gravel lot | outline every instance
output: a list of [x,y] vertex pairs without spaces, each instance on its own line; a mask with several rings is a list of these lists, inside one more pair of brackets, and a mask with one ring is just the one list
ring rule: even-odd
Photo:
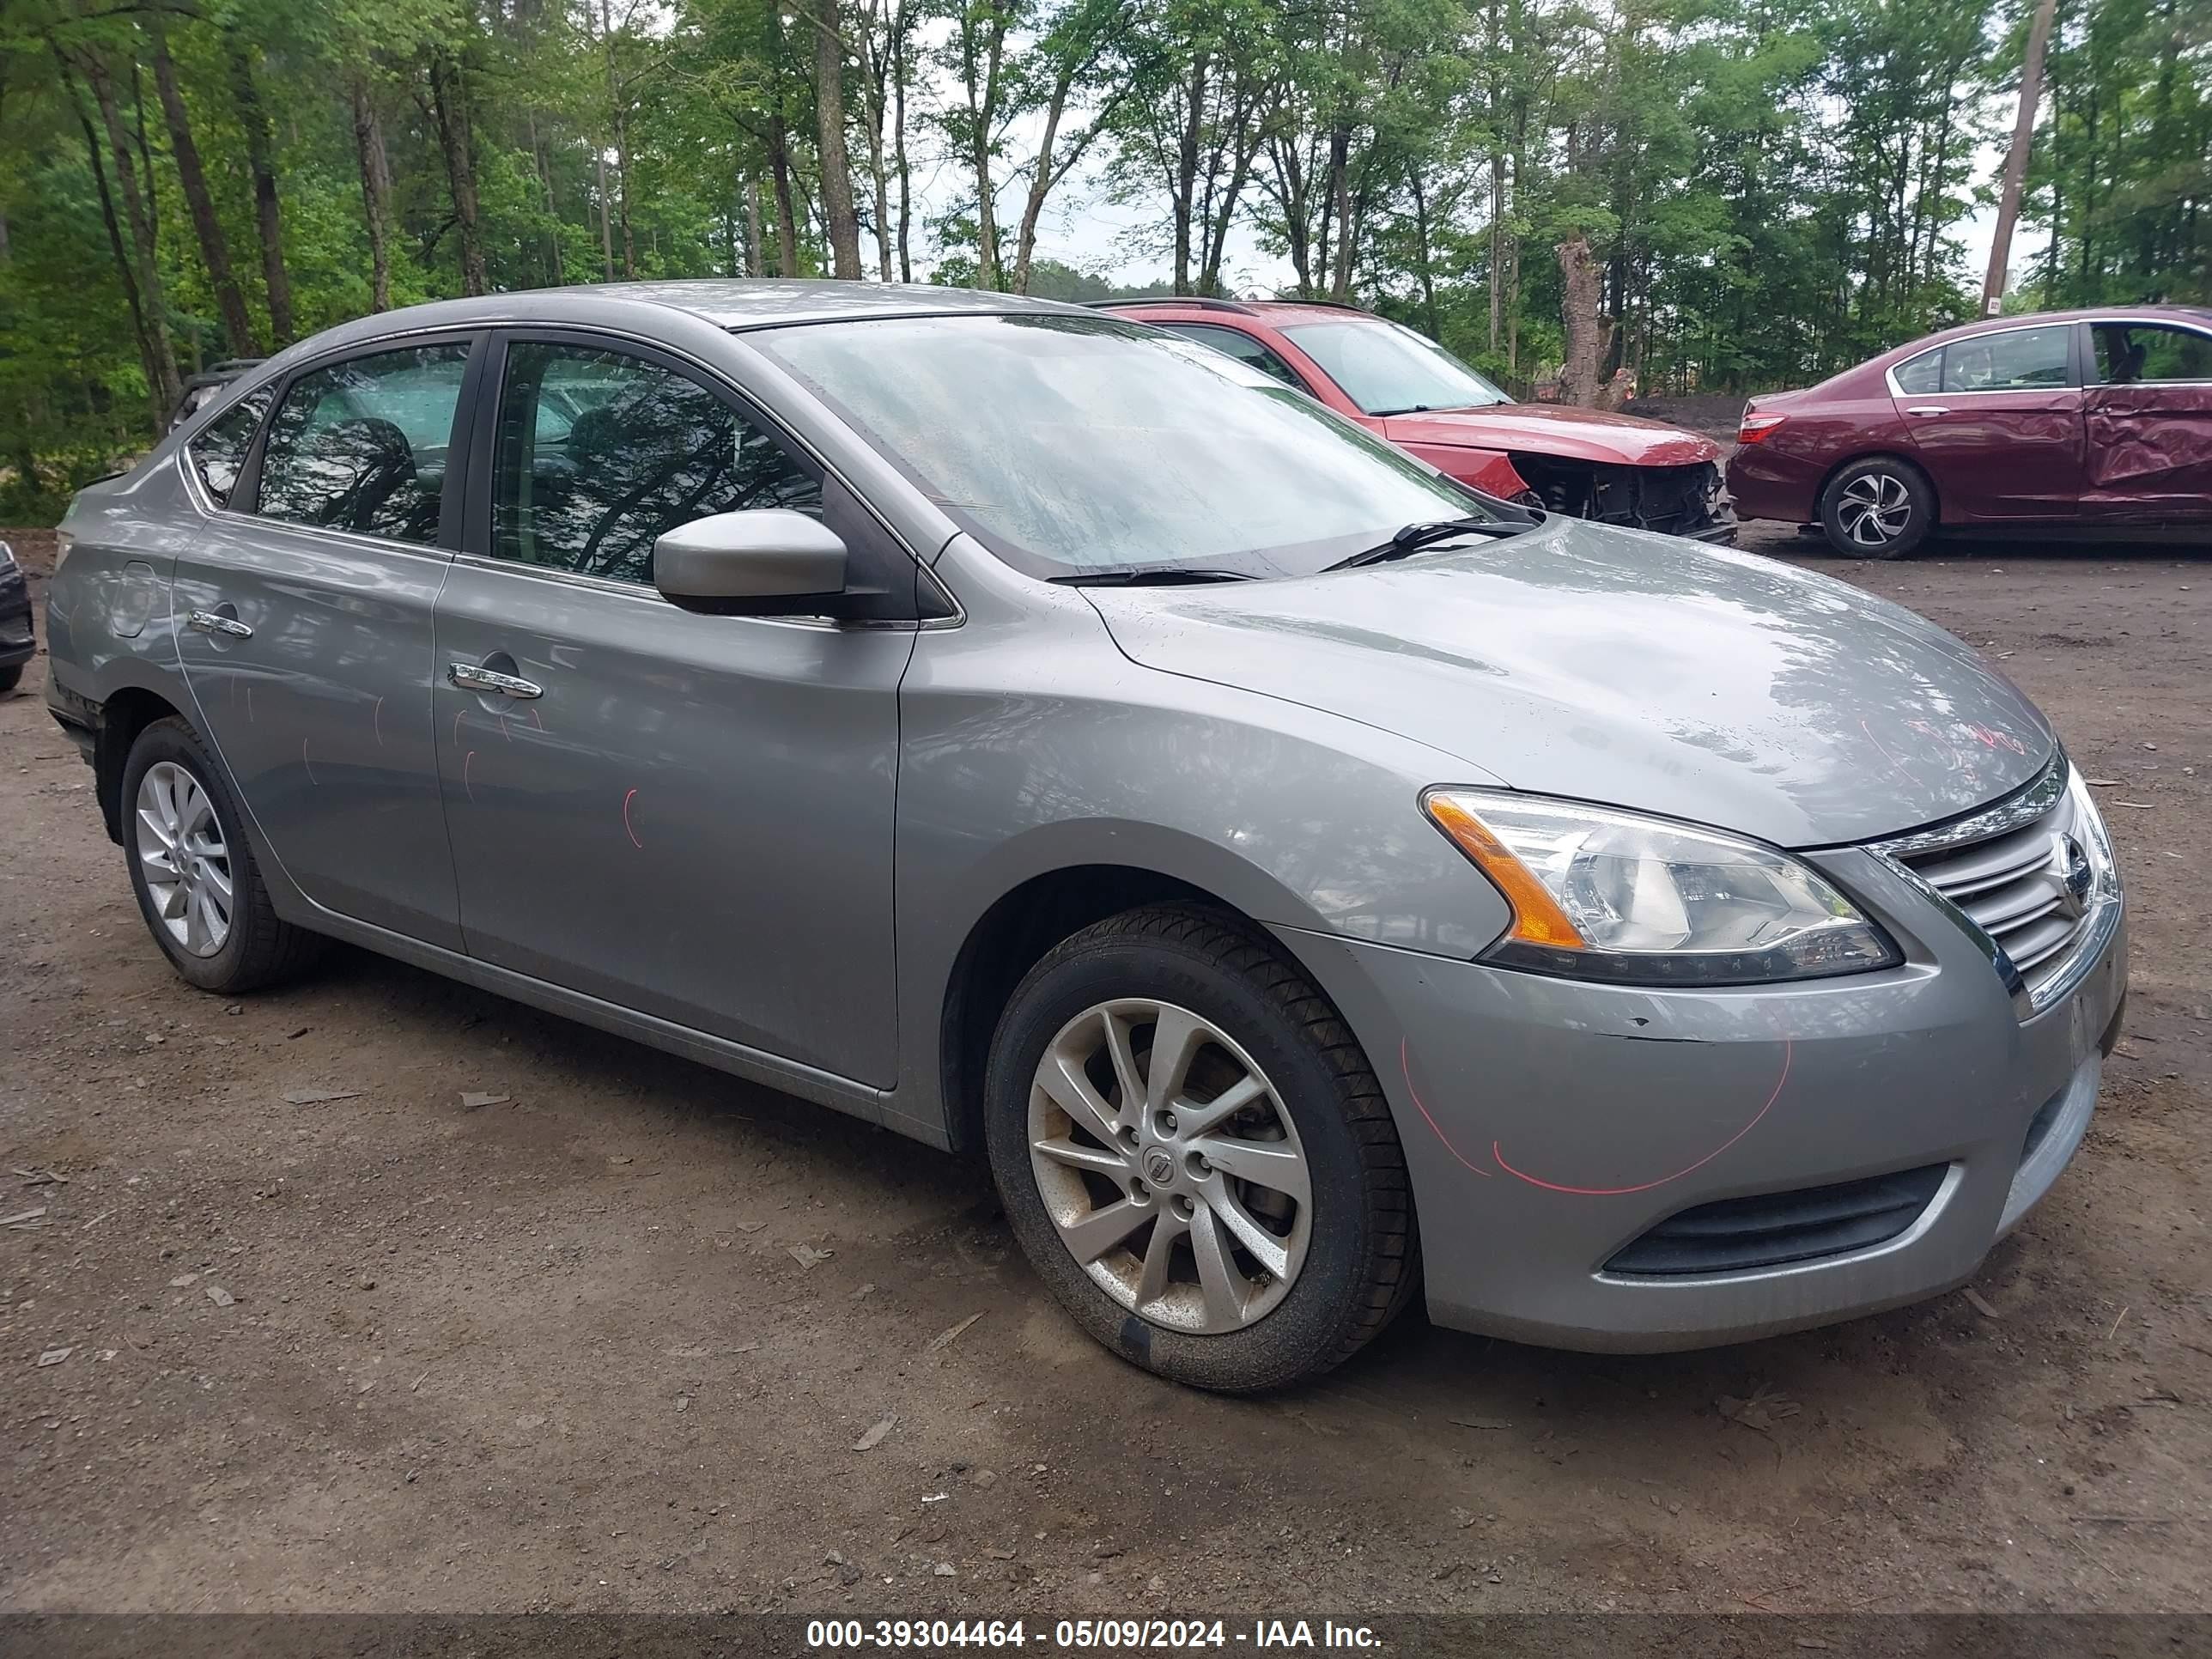
[[[1902,568],[1808,560],[1922,610],[1984,648],[2054,715],[2108,807],[2132,890],[2135,1000],[2086,1150],[2048,1202],[1962,1295],[1829,1331],[1664,1359],[1565,1356],[1433,1330],[1416,1317],[1319,1389],[1266,1401],[1224,1401],[1157,1383],[1078,1337],[1014,1255],[979,1170],[828,1113],[385,961],[341,951],[306,986],[228,1006],[183,986],[146,938],[74,750],[44,714],[42,663],[0,708],[0,1607],[15,1610],[771,1610],[1073,1615],[1158,1611],[2202,1609],[2212,1536],[2212,1295],[2204,1110],[2212,1099],[2212,559],[2170,549],[1948,552]],[[1804,557],[1794,536],[1746,540]]]

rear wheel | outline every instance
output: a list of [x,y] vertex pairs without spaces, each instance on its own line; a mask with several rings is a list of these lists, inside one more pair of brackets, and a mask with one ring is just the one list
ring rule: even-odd
[[24,672],[24,665],[20,663],[0,669],[0,696],[3,696],[12,691],[19,683]]
[[1872,457],[1853,463],[1839,471],[1824,490],[1820,502],[1821,526],[1832,549],[1848,556],[1884,559],[1903,558],[1916,551],[1934,528],[1936,510],[1934,492],[1923,473],[1909,463],[1892,457]]
[[1244,1392],[1294,1383],[1338,1364],[1389,1324],[1418,1280],[1418,1255],[1404,1158],[1379,1087],[1348,1029],[1316,988],[1261,937],[1203,910],[1164,908],[1133,911],[1088,928],[1056,947],[1018,987],[1000,1025],[987,1078],[988,1142],[995,1177],[1016,1236],[1042,1278],[1081,1326],[1108,1347],[1165,1377],[1210,1389]]
[[122,783],[125,850],[132,885],[150,933],[180,975],[200,988],[228,995],[289,978],[307,966],[324,944],[320,938],[276,917],[245,834],[237,805],[196,733],[179,718],[155,720],[137,735],[126,761]]

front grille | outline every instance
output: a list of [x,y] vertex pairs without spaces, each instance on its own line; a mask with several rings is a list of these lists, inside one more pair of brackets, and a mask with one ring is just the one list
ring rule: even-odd
[[1616,1253],[1604,1266],[1607,1273],[1641,1275],[1689,1275],[1754,1270],[1866,1249],[1899,1236],[1917,1220],[1939,1190],[1948,1165],[1939,1163],[1911,1170],[1839,1184],[1722,1200],[1683,1211],[1653,1227]]
[[1887,844],[1880,849],[1907,867],[1966,915],[2003,953],[2032,991],[2058,963],[2085,923],[2094,879],[2084,827],[2077,824],[2063,761],[2055,761],[2046,772],[2013,798],[1959,824]]
[[1552,511],[1603,522],[1689,537],[1734,520],[1724,497],[1719,468],[1711,462],[1672,466],[1638,466],[1565,461],[1552,457],[1512,453],[1509,458],[1543,506]]

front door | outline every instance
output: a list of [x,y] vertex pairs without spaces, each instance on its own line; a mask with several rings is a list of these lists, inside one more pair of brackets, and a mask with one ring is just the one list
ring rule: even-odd
[[643,347],[612,349],[603,340],[519,334],[501,344],[497,403],[475,453],[488,460],[490,497],[437,607],[437,741],[466,949],[484,962],[879,1087],[894,1082],[896,1052],[891,875],[898,684],[915,643],[910,628],[695,614],[676,608],[652,586],[653,543],[668,529],[711,514],[769,506],[823,512],[824,477],[720,386]]
[[2075,518],[2084,479],[2083,395],[2074,365],[2074,329],[2058,323],[1967,337],[1943,347],[1934,392],[1908,390],[1896,401],[1923,465],[1936,484],[1946,523],[1978,520],[2065,521]]
[[290,379],[240,468],[229,459],[224,416],[191,447],[200,480],[216,508],[198,543],[176,563],[173,593],[183,667],[199,717],[271,855],[307,898],[340,915],[457,950],[461,941],[431,732],[432,609],[449,565],[462,493],[446,463],[475,341],[464,335],[310,366]]
[[2101,321],[2084,325],[2090,336],[2093,384],[2087,392],[2088,478],[2083,502],[2084,517],[2101,524],[2154,526],[2202,524],[2212,520],[2212,332],[2160,321]]

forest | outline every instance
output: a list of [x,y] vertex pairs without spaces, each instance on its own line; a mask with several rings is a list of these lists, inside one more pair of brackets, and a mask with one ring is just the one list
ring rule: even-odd
[[[1737,392],[1804,382],[1978,308],[1980,280],[1961,240],[2011,129],[2034,0],[0,0],[0,522],[34,522],[161,430],[186,377],[219,359],[258,356],[342,319],[432,298],[567,283],[730,274],[958,283],[1078,300],[1124,292],[1234,293],[1255,249],[1288,293],[1370,306],[1425,331],[1516,390],[1560,370],[1569,313],[1595,314],[1600,372],[1626,370],[1645,391]],[[2212,297],[2212,0],[2057,0],[2006,307]],[[1115,265],[1152,279],[1121,290],[1068,256],[1066,226],[1094,209],[1122,227]]]

